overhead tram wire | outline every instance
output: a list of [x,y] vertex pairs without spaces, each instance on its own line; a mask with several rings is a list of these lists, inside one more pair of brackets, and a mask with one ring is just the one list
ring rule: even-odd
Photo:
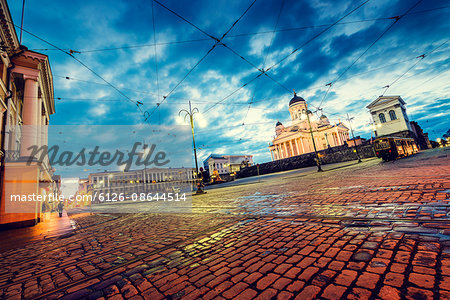
[[[285,0],[282,0],[278,14],[276,20],[270,41],[269,46],[266,51],[267,51],[263,61],[262,68],[262,70],[264,70],[265,64],[273,44],[273,42],[275,35],[275,30],[277,29],[279,21],[285,2]],[[252,99],[249,104],[248,107],[247,111],[242,122],[242,125],[244,125],[250,111],[253,99],[254,99],[256,92],[256,84],[254,90]],[[245,132],[245,128],[244,126],[244,131],[242,132]]]
[[[222,127],[218,127],[204,130],[200,130],[196,131],[197,133],[206,132],[212,132],[218,130],[234,128],[241,127],[242,125],[243,124],[239,124],[237,125],[233,125]],[[246,126],[258,125],[267,124],[273,124],[273,123],[272,119],[271,121],[260,122],[248,123],[244,125]],[[291,119],[288,119],[284,120],[280,120],[283,122],[289,122],[290,120]]]
[[440,76],[442,76],[442,74],[447,72],[450,71],[449,69],[447,69],[443,71],[438,73],[438,74],[426,80],[420,84],[415,86],[412,90],[409,90],[409,94],[407,94],[408,98],[410,96],[412,96],[412,94],[411,92],[416,90],[420,87],[429,82],[434,80],[435,79]]
[[[231,38],[264,34],[269,34],[273,32],[284,32],[318,28],[325,27],[332,24],[322,24],[320,25],[313,25],[309,26],[288,28],[266,31],[262,31],[236,34],[232,35],[227,35],[227,38]],[[150,47],[154,47],[154,42],[149,44],[131,45],[116,47],[93,49],[78,50],[77,53],[81,54],[85,53],[98,52],[120,50],[138,48]],[[186,43],[197,42],[201,42],[210,40],[210,36],[209,38],[202,38],[186,40],[166,42],[161,42],[155,44],[158,46],[180,44]],[[392,17],[386,17],[382,18],[376,18],[343,22],[336,25],[342,25],[360,23],[377,21],[388,20],[392,19]],[[450,8],[450,5],[435,8],[413,12],[408,13],[407,15],[411,15],[430,12],[433,11]],[[47,51],[58,50],[60,49],[48,48],[34,48],[28,50],[41,51]],[[62,49],[69,52],[71,49],[67,48]]]
[[[416,59],[416,55],[415,57],[391,63],[375,68],[362,72],[354,74],[353,75],[340,80],[341,82],[358,76],[362,74],[366,74],[375,71],[388,67],[410,61]],[[105,86],[110,86],[104,83],[94,81],[90,81],[72,77],[54,74],[53,77],[63,78],[63,79],[85,83],[98,85]],[[188,100],[191,100],[197,103],[202,104],[215,103],[217,100],[194,99],[188,98],[183,98],[172,96],[173,99],[186,100],[185,102],[179,101],[171,102],[178,103],[187,103]],[[127,88],[122,88],[122,90],[126,90],[142,94],[156,95],[158,94],[148,91],[142,90],[138,90]],[[306,91],[311,90],[327,86],[324,84],[320,85],[314,86],[301,90]],[[256,100],[252,100],[252,104],[275,99],[271,97],[271,98],[260,99]],[[238,102],[228,103],[231,105],[237,104],[242,105],[248,105],[248,102],[236,103]],[[65,99],[69,99],[62,97],[54,97],[58,100]],[[78,99],[79,101],[84,100],[82,99]],[[89,99],[92,100],[97,100],[95,99]]]
[[[271,70],[275,67],[282,63],[284,61],[289,57],[302,48],[307,45],[327,31],[333,27],[345,18],[350,15],[371,0],[366,0],[361,4],[347,13],[325,29],[320,32],[309,39],[300,46],[293,50],[293,51],[276,63],[272,65],[272,66],[265,70],[265,72],[267,72]],[[207,112],[213,108],[218,104],[224,101],[243,88],[252,82],[260,77],[263,73],[259,73],[258,75],[238,88],[234,91],[225,97],[220,100],[215,104],[208,108],[205,112]]]
[[176,89],[192,72],[196,68],[214,49],[226,36],[236,25],[249,10],[254,4],[257,0],[254,0],[250,5],[241,15],[219,39],[212,36],[207,33],[200,28],[183,17],[167,7],[162,4],[157,0],[153,0],[183,20],[198,30],[205,34],[217,42],[213,45],[210,49],[189,71],[171,90],[166,96],[164,96],[160,104],[150,113],[147,112],[146,120],[152,116],[155,111]]
[[[348,80],[358,76],[372,72],[389,67],[390,67],[414,60],[418,57],[414,55],[414,57],[406,59],[391,63],[387,64],[365,71],[353,74],[353,75],[343,78],[340,79],[340,82]],[[323,87],[325,87],[329,84],[325,84],[321,85],[313,86],[301,90],[306,91],[316,89]],[[259,101],[253,101],[253,103],[257,102]],[[379,88],[374,88],[377,89],[381,89]]]
[[180,15],[176,12],[163,4],[157,0],[152,0],[156,3],[170,12],[190,25],[207,36],[215,40],[217,39],[213,36],[209,34],[182,16]]
[[[157,87],[157,98],[159,102],[160,96],[159,77],[158,62],[157,55],[156,36],[155,20],[154,13],[154,0],[152,2],[152,15],[153,35],[154,46],[155,64],[156,77]],[[161,125],[161,110],[159,110],[159,125]],[[157,104],[157,107],[159,107],[159,104]]]
[[437,47],[433,49],[433,50],[429,52],[416,57],[417,58],[419,58],[419,60],[414,63],[414,64],[398,77],[391,83],[390,84],[385,86],[385,88],[386,88],[382,94],[382,96],[386,93],[389,88],[397,82],[412,69],[424,59],[440,48],[447,43],[450,39],[448,39],[445,41]]
[[408,76],[409,77],[402,77],[401,80],[407,80],[411,78],[419,75],[425,73],[443,66],[445,68],[447,68],[450,63],[450,62],[445,62],[445,60],[443,64],[438,64],[427,69],[422,69],[422,70],[417,72],[413,74]]
[[[195,131],[198,133],[207,132],[214,132],[214,131],[227,129],[240,127],[244,125],[240,124],[235,124],[237,125],[232,125],[228,126],[211,128],[209,129]],[[261,125],[268,124],[273,124],[273,120],[269,121],[259,122],[250,123],[246,123],[245,126]],[[340,113],[327,113],[327,115],[335,116],[335,118],[342,119],[340,118],[345,119],[346,117]],[[284,120],[280,120],[280,122],[287,122],[285,123],[292,121],[291,119],[286,119]]]
[[[228,38],[236,37],[249,36],[263,34],[268,34],[274,32],[280,32],[293,31],[318,28],[329,26],[333,24],[323,24],[321,25],[312,25],[308,26],[298,27],[279,29],[271,31],[261,31],[248,33],[244,33],[232,35],[229,35]],[[383,17],[381,18],[376,18],[359,20],[343,22],[338,22],[340,23],[335,25],[343,25],[359,23],[379,21],[386,20],[390,20],[393,18],[391,17]],[[445,6],[436,8],[413,12],[408,13],[407,15],[411,15],[416,14],[428,12],[437,10],[450,8],[450,4],[449,6]]]
[[[142,112],[142,110],[139,106],[139,102],[133,100],[104,78],[83,62],[75,57],[70,53],[57,46],[50,42],[42,38],[27,30],[22,28],[23,31],[30,35],[62,52],[71,57],[92,73],[103,81],[109,86],[115,90],[129,101],[137,106],[140,111]],[[12,25],[16,26],[17,27],[13,22]]]
[[413,5],[403,14],[399,16],[393,17],[394,22],[385,29],[377,38],[374,42],[372,42],[370,46],[362,53],[335,79],[329,83],[327,84],[328,88],[325,93],[319,105],[320,108],[328,95],[333,85],[357,62],[389,31],[396,23],[406,15],[414,8],[424,0],[419,0]]
[[244,57],[231,48],[227,45],[223,43],[220,44],[230,51],[239,57],[254,68],[262,74],[263,74],[278,85],[287,91],[290,92],[290,90],[285,86],[273,78],[273,77],[266,73],[266,72],[263,68],[259,68],[254,64]]
[[[56,97],[54,99],[56,100],[60,100],[64,102],[69,101],[80,101],[93,102],[91,101],[100,102],[123,102],[123,99],[111,99],[91,98],[81,98],[61,97]],[[238,102],[240,103],[233,102],[235,103],[228,104],[226,105],[242,106],[246,106],[249,104],[246,102]],[[199,102],[195,102],[199,105],[206,105],[213,102],[211,101],[197,101]],[[171,103],[182,104],[187,104],[189,100],[190,99],[186,99],[186,101],[171,101]],[[158,103],[154,102],[151,103],[149,102],[144,103],[147,105],[153,104],[151,105],[155,105]],[[257,109],[266,109],[264,108],[254,108]]]

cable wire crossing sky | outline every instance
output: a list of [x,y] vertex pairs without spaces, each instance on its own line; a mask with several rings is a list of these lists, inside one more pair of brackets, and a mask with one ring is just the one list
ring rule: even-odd
[[135,125],[150,126],[160,124],[170,126],[187,124],[177,113],[182,109],[187,109],[189,99],[199,112],[195,117],[197,151],[201,161],[211,153],[252,153],[257,163],[271,160],[267,146],[273,140],[275,123],[289,120],[288,104],[294,92],[306,100],[311,110],[327,115],[331,122],[345,122],[347,114],[353,117],[352,126],[356,135],[371,137],[371,117],[366,107],[379,96],[399,95],[405,100],[410,118],[418,122],[431,139],[436,139],[448,130],[449,100],[449,23],[450,1],[397,1],[370,0],[366,1],[205,1],[186,2],[170,0],[140,1],[54,1],[26,1],[23,11],[22,0],[9,3],[13,21],[24,46],[49,55],[54,81],[56,111],[51,124],[64,125]]

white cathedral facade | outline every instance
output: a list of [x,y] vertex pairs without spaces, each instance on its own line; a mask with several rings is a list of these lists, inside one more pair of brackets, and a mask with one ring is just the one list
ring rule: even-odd
[[344,145],[349,138],[349,130],[345,125],[340,122],[337,124],[331,124],[326,116],[322,115],[318,120],[314,120],[313,114],[308,110],[306,101],[294,93],[294,97],[289,101],[289,110],[291,117],[291,126],[284,126],[281,122],[277,122],[275,129],[276,135],[269,147],[271,154],[272,161],[291,157],[307,153],[314,152],[314,148],[307,116],[308,112],[315,144],[317,151],[333,147]]

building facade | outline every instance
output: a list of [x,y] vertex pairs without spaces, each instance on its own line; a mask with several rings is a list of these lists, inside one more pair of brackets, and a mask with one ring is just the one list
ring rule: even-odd
[[314,147],[310,129],[312,130],[317,151],[333,147],[344,145],[349,138],[349,129],[343,123],[331,124],[326,116],[322,115],[319,119],[315,120],[313,114],[308,110],[308,106],[305,100],[294,93],[294,97],[289,101],[289,110],[291,117],[291,125],[286,127],[280,122],[276,123],[275,131],[276,135],[269,147],[271,155],[272,161],[291,157],[307,153],[314,152]]
[[118,171],[116,172],[103,172],[90,174],[87,180],[80,179],[79,184],[79,192],[84,194],[93,193],[99,193],[110,194],[114,193],[129,196],[133,194],[146,193],[167,192],[165,191],[173,192],[181,187],[193,187],[195,169],[190,168],[150,168],[139,170],[132,170],[125,172]]
[[424,133],[422,129],[416,121],[411,121],[410,124],[412,130],[415,136],[417,137],[416,142],[420,149],[428,149],[432,148],[431,144],[428,137],[428,133]]
[[55,113],[52,74],[47,55],[28,50],[25,46],[19,44],[17,36],[6,1],[0,0],[0,30],[1,45],[0,50],[0,110],[1,142],[0,181],[1,187],[0,210],[0,227],[15,227],[33,225],[41,219],[42,205],[35,203],[22,204],[23,213],[11,212],[6,205],[12,195],[45,195],[53,193],[53,187],[58,187],[53,182],[53,170],[49,163],[48,158],[41,162],[30,158],[30,146],[38,146],[47,145],[47,133],[44,127],[49,124],[50,116]]
[[374,127],[376,129],[375,134],[377,137],[390,135],[394,134],[410,137],[412,132],[408,116],[406,112],[405,101],[399,96],[381,96],[367,106],[372,116]]
[[389,136],[408,137],[413,138],[421,149],[426,149],[431,147],[430,143],[428,139],[428,134],[423,132],[417,122],[410,121],[406,111],[406,102],[399,96],[381,96],[367,106],[372,117],[375,130],[375,137]]
[[245,167],[253,165],[253,155],[228,155],[212,154],[206,158],[203,162],[204,168],[212,175],[216,169],[219,175],[224,174],[231,174],[240,170]]

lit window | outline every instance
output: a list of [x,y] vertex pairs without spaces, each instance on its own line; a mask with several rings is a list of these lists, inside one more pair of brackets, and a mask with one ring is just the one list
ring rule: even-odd
[[385,123],[386,121],[385,115],[382,113],[379,114],[379,118],[381,122],[381,123]]
[[396,114],[394,110],[390,110],[389,113],[389,115],[391,120],[396,120],[397,119]]

